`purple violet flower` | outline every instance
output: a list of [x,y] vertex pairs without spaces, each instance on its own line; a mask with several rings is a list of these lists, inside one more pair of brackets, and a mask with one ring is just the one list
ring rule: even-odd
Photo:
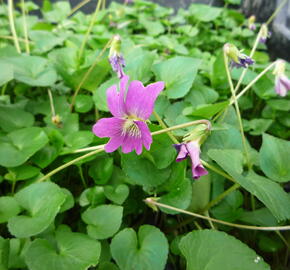
[[238,50],[238,49],[235,45],[228,43],[227,42],[224,46],[224,51],[226,54],[230,59],[230,65],[233,69],[235,67],[239,68],[241,67],[246,68],[251,65],[254,64],[254,60],[250,57]]
[[199,155],[200,155],[200,146],[198,141],[191,141],[186,143],[176,144],[174,146],[178,152],[178,157],[177,155],[176,161],[179,162],[185,159],[189,156],[190,156],[192,164],[192,175],[194,179],[198,179],[201,176],[208,174],[208,173],[205,169],[201,163]]
[[276,77],[275,84],[275,90],[277,94],[283,97],[287,95],[287,91],[290,91],[290,79],[288,79],[284,74],[280,74],[282,75]]
[[152,137],[149,129],[146,123],[153,111],[155,101],[159,94],[164,89],[164,82],[156,82],[144,87],[142,82],[135,80],[130,83],[127,91],[127,85],[130,78],[125,74],[120,81],[120,92],[117,91],[117,85],[111,86],[107,91],[107,101],[109,109],[113,116],[114,117],[100,119],[93,127],[94,134],[99,137],[110,137],[110,141],[105,146],[105,152],[113,152],[122,145],[122,152],[127,153],[131,152],[135,149],[136,153],[140,155],[142,151],[142,144],[149,151],[152,141]]
[[240,67],[246,68],[251,65],[254,64],[254,60],[246,55],[241,53],[240,54],[238,57],[238,62],[236,62],[233,60],[232,59],[230,65],[233,69],[234,67],[238,68],[242,68]]

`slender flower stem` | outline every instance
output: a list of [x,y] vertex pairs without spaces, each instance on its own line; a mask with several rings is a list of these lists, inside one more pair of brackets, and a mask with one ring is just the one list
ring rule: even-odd
[[98,149],[94,151],[88,153],[70,161],[58,167],[44,176],[37,180],[37,182],[41,182],[46,180],[53,175],[62,170],[84,159],[94,155],[103,151],[104,151],[104,148],[100,149]]
[[92,16],[89,26],[86,32],[85,36],[81,45],[79,55],[79,59],[81,59],[83,54],[84,49],[90,34],[95,23],[97,15],[99,11],[103,0],[98,0],[98,2],[95,11]]
[[289,0],[284,0],[277,8],[271,16],[267,21],[266,24],[269,25],[280,11],[287,2]]
[[73,8],[67,16],[67,18],[69,17],[85,5],[92,0],[84,0],[82,1]]
[[229,194],[239,188],[240,188],[240,184],[237,183],[233,185],[228,189],[224,191],[224,192],[219,195],[214,199],[208,203],[205,207],[203,211],[204,212],[211,208],[213,206],[217,204],[222,200]]
[[276,233],[286,246],[289,250],[290,248],[290,244],[280,232],[281,231],[275,231]]
[[53,99],[53,97],[50,89],[48,89],[48,93],[50,104],[51,111],[52,117],[55,117],[56,116],[54,104]]
[[72,98],[72,100],[70,106],[71,112],[73,109],[73,107],[75,103],[75,100],[82,86],[99,61],[105,52],[108,47],[109,47],[112,40],[113,39],[110,39],[99,54],[96,58],[92,65],[91,66],[87,71],[80,82],[76,89]]
[[[253,57],[259,43],[262,33],[262,26],[259,31],[254,44],[250,54],[250,58],[252,58]],[[238,92],[238,91],[243,80],[248,70],[248,67],[247,69],[243,69],[243,71],[236,86],[234,90],[236,92],[234,93]]]
[[170,130],[167,129],[167,126],[161,118],[156,111],[153,111],[153,114],[156,119],[160,125],[163,129],[164,130],[168,130],[164,132],[167,132],[168,135],[175,144],[178,144],[179,142],[175,137],[170,131]]
[[[263,76],[276,64],[276,61],[272,63],[265,69],[254,79],[236,96],[236,100],[237,100],[243,95]],[[235,100],[232,96],[232,98],[229,105],[231,105],[235,103]]]
[[221,170],[203,160],[201,160],[202,164],[209,169],[224,177],[229,180],[235,183],[237,182],[230,176]]
[[26,11],[25,1],[23,0],[21,0],[21,6],[23,22],[23,26],[24,38],[26,42],[25,43],[26,53],[29,54],[30,54],[30,50],[28,38],[28,28],[26,18],[27,9]]
[[234,98],[234,103],[237,115],[240,128],[241,135],[242,137],[242,141],[246,158],[249,169],[251,167],[250,160],[247,147],[246,140],[243,128],[242,120],[241,115],[239,108],[239,107],[235,93],[235,92],[229,69],[228,64],[228,57],[225,51],[224,52],[224,63],[230,88],[232,95],[233,100]]
[[241,224],[232,223],[217,219],[209,217],[192,212],[181,209],[171,206],[161,203],[156,202],[156,201],[151,198],[148,198],[144,200],[147,204],[165,208],[195,217],[221,224],[232,227],[243,229],[255,230],[268,231],[277,231],[290,230],[290,225],[288,226],[275,226],[271,227],[257,226],[253,226]]
[[13,9],[13,0],[8,0],[8,14],[10,27],[13,38],[14,44],[18,53],[21,53],[21,49],[19,43],[16,31],[14,22]]
[[[6,36],[0,35],[0,39],[3,39],[14,40],[13,36]],[[33,42],[28,40],[27,42],[25,39],[19,38],[18,39],[19,42],[28,43],[33,43]]]

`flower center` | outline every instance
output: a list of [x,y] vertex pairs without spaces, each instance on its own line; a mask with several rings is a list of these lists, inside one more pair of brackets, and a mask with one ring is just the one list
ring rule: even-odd
[[141,132],[138,126],[134,121],[134,119],[127,119],[124,123],[122,131],[122,135],[126,135],[127,134],[132,137],[140,138],[141,136]]

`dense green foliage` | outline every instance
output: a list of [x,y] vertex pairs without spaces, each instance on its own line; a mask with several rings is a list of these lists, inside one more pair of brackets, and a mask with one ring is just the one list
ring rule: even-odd
[[[113,270],[160,270],[167,269],[210,270],[246,270],[289,269],[289,232],[246,230],[190,217],[167,208],[161,208],[156,212],[143,202],[148,197],[159,197],[158,202],[232,223],[257,226],[281,226],[289,224],[290,212],[289,180],[290,176],[289,160],[290,144],[287,140],[290,136],[289,97],[281,98],[274,91],[275,78],[270,70],[239,100],[250,160],[246,160],[236,112],[228,103],[231,96],[224,63],[222,50],[224,43],[231,42],[248,54],[253,46],[256,34],[247,28],[244,16],[236,10],[193,4],[186,10],[179,10],[175,15],[172,9],[139,0],[132,5],[111,4],[109,9],[99,9],[86,42],[86,34],[94,15],[86,15],[78,11],[72,15],[68,0],[54,4],[44,0],[42,8],[26,1],[26,20],[29,44],[25,43],[25,25],[21,11],[14,10],[15,24],[22,53],[16,51],[11,35],[6,4],[0,4],[0,231],[0,269],[59,270],[82,270],[86,269]],[[122,52],[126,61],[125,73],[133,80],[140,80],[145,84],[162,79],[167,86],[157,100],[155,110],[169,127],[200,119],[212,120],[213,130],[202,147],[202,159],[219,170],[222,175],[208,168],[209,174],[197,180],[192,179],[190,162],[175,163],[176,153],[168,134],[155,135],[150,151],[144,150],[140,157],[134,153],[124,154],[119,150],[110,154],[103,152],[85,158],[44,179],[44,175],[84,154],[75,150],[106,143],[106,139],[97,138],[90,130],[98,118],[110,116],[106,101],[106,89],[118,81],[108,62],[108,50],[102,51],[114,34],[122,36]],[[240,89],[250,83],[270,62],[265,44],[260,44],[254,56],[256,63],[247,72]],[[172,131],[179,141],[192,127]],[[236,85],[243,69],[231,69],[231,75]],[[236,187],[219,201],[218,197],[233,185],[229,178],[236,182]],[[151,115],[150,131],[162,129]],[[39,10],[43,18],[31,14]],[[76,90],[80,90],[74,101],[73,96]],[[230,5],[240,1],[231,0]]]

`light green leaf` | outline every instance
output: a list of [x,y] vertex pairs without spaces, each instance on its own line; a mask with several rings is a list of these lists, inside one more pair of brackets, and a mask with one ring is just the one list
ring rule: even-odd
[[0,223],[4,223],[8,221],[9,219],[10,218],[17,215],[20,211],[21,210],[17,202],[14,197],[4,196],[2,197],[0,197]]
[[198,20],[202,22],[207,22],[215,20],[221,14],[222,10],[221,8],[218,8],[206,5],[200,4],[192,4],[189,9],[191,14]]
[[117,263],[120,269],[121,270],[143,270],[147,269],[158,270],[163,270],[165,266],[167,258],[168,250],[168,245],[167,240],[164,235],[160,230],[153,226],[148,225],[144,225],[139,228],[138,235],[136,233],[133,229],[129,228],[123,230],[116,235],[113,239],[111,243],[111,252],[114,259]]
[[4,131],[9,132],[21,128],[32,126],[34,122],[34,118],[32,114],[23,110],[22,109],[10,106],[0,106],[0,126]]
[[242,175],[242,164],[241,159],[242,153],[237,150],[219,150],[213,149],[208,152],[209,156],[214,160],[229,174],[244,188],[251,193],[257,197],[272,213],[276,217],[278,221],[284,220],[290,218],[290,210],[289,206],[290,202],[290,198],[287,193],[283,190],[281,186],[274,182],[264,177],[258,175],[251,171],[245,176]]
[[1,69],[0,78],[0,86],[4,85],[5,84],[12,80],[14,76],[13,75],[13,65],[12,65],[8,63],[3,62],[5,61],[0,61],[0,71]]
[[18,192],[15,196],[15,198],[20,206],[28,212],[21,215],[10,218],[8,222],[8,228],[11,234],[19,238],[28,237],[39,234],[47,228],[53,221],[56,215],[59,211],[62,204],[64,203],[66,196],[60,188],[56,184],[49,182],[45,182],[41,183],[36,183],[32,184]]
[[170,169],[157,169],[155,165],[149,159],[154,157],[150,157],[150,153],[146,152],[143,156],[138,156],[134,153],[122,154],[121,162],[123,170],[128,176],[132,182],[138,185],[149,187],[154,187],[159,185],[165,182],[168,178],[170,174]]
[[14,79],[29,85],[34,86],[39,86],[44,87],[53,85],[57,79],[57,75],[54,69],[48,65],[47,59],[37,56],[22,55],[17,57],[11,57],[3,58],[6,62],[13,65],[14,75]]
[[158,79],[165,82],[166,86],[165,90],[168,98],[175,99],[183,97],[188,93],[191,87],[197,73],[197,71],[201,63],[201,60],[189,57],[184,57],[178,56],[154,65],[153,67],[153,71],[156,75]]
[[289,157],[290,149],[290,142],[272,136],[267,134],[263,134],[263,141],[262,146],[260,150],[259,156],[261,169],[262,169],[266,176],[278,182],[285,182],[289,181],[290,177]]
[[45,239],[35,239],[31,244],[25,254],[25,260],[30,270],[50,270],[54,269],[61,270],[85,270],[97,264],[100,256],[101,246],[99,242],[92,239],[85,234],[60,231],[56,231],[54,242],[50,242]]
[[75,104],[75,110],[80,113],[85,113],[91,110],[93,106],[93,101],[91,96],[87,95],[79,95],[76,97]]
[[35,153],[43,147],[48,141],[47,135],[45,133],[41,128],[37,127],[32,127],[30,128],[26,128],[17,130],[12,132],[7,135],[7,138],[10,139],[10,142],[0,142],[0,165],[7,167],[14,167],[18,166],[22,164]]
[[88,208],[82,215],[82,219],[87,225],[87,229],[88,233],[92,238],[99,239],[105,239],[110,237],[114,235],[119,229],[121,225],[122,221],[123,211],[123,207],[114,205],[101,205],[94,208]]
[[124,184],[120,184],[120,185],[114,187],[109,185],[104,187],[104,193],[107,198],[113,202],[117,204],[122,205],[124,201],[125,201],[129,194],[129,188],[128,186]]
[[229,270],[270,270],[270,267],[263,261],[262,257],[258,256],[255,252],[246,245],[237,239],[223,232],[212,230],[204,230],[200,231],[194,231],[188,234],[181,239],[179,246],[182,253],[185,256],[187,264],[187,270],[218,270],[216,269]]

